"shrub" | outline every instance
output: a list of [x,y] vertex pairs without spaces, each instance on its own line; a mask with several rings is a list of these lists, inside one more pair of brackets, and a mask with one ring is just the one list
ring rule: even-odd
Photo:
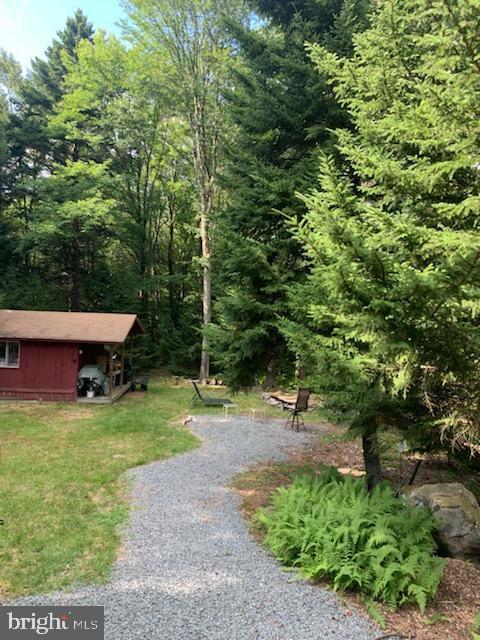
[[435,595],[442,575],[444,561],[434,555],[436,547],[432,534],[434,519],[428,511],[411,507],[395,496],[388,484],[381,484],[369,495],[362,480],[343,477],[331,468],[323,476],[298,476],[290,487],[277,488],[270,507],[260,512],[258,517],[266,532],[265,543],[283,564],[297,567],[309,578],[328,578],[335,589],[355,589],[370,601],[377,600],[385,602],[393,609],[405,603],[416,602],[423,612],[427,601]]

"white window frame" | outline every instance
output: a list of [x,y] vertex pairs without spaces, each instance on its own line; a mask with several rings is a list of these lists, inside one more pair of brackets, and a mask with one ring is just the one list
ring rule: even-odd
[[[0,340],[0,343],[5,343],[5,363],[0,363],[0,368],[20,368],[21,350],[21,345],[20,341],[12,340]],[[8,359],[9,361],[9,344],[18,344],[18,362],[13,364],[9,364]]]

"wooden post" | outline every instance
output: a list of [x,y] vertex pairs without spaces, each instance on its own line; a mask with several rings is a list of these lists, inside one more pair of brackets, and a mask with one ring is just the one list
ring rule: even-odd
[[112,395],[113,391],[113,345],[109,345],[109,377],[110,391],[110,395]]
[[133,335],[131,335],[130,338],[130,366],[132,369],[133,371]]
[[122,343],[121,360],[121,375],[120,379],[122,387],[124,384],[124,374],[125,354],[125,343]]

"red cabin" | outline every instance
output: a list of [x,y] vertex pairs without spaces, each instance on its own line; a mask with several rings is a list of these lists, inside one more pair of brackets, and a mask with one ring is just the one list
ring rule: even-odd
[[0,310],[0,397],[26,400],[77,401],[77,379],[79,371],[84,365],[93,364],[101,366],[108,379],[108,391],[104,401],[111,402],[128,390],[125,378],[125,359],[126,343],[129,338],[130,363],[133,335],[145,333],[136,315],[126,314]]

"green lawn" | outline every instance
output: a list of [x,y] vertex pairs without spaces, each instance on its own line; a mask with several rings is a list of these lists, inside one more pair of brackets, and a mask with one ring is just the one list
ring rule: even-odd
[[[221,414],[222,408],[191,408],[192,389],[189,385],[172,386],[166,380],[152,380],[146,394],[128,394],[113,406],[39,403],[0,403],[0,442],[2,446],[2,458],[0,466],[0,518],[5,522],[0,528],[0,596],[14,596],[58,589],[76,582],[98,581],[106,578],[116,556],[119,543],[119,525],[128,519],[128,484],[119,477],[126,469],[183,452],[196,447],[199,441],[181,424],[187,414],[209,412]],[[282,411],[266,406],[258,394],[243,393],[233,397],[240,413],[248,414],[249,407],[266,408],[267,415],[283,417]],[[226,396],[226,389],[210,388],[204,390],[209,395]]]
[[0,441],[2,445],[2,459],[0,469],[0,517],[5,522],[0,528],[0,591],[11,596],[60,588],[75,581],[93,581],[105,578],[116,555],[119,540],[118,525],[126,520],[128,514],[127,483],[118,479],[122,472],[131,467],[184,452],[198,445],[197,439],[186,429],[181,426],[182,418],[188,410],[191,391],[183,387],[169,388],[154,381],[147,394],[130,394],[113,406],[0,403]]

